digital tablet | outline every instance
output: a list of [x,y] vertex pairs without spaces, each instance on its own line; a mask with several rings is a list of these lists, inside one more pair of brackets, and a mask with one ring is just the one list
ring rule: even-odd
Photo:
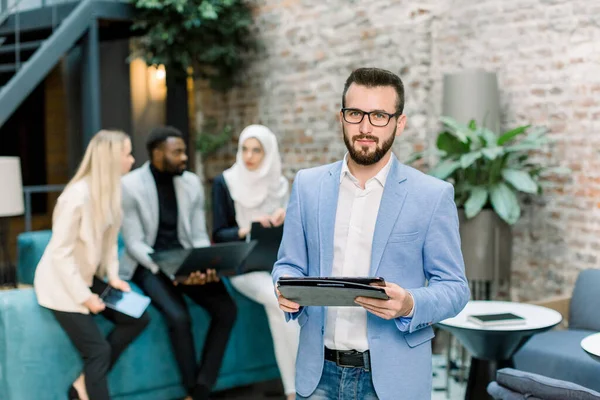
[[112,286],[108,285],[100,297],[107,307],[115,310],[135,318],[139,318],[147,308],[151,301],[149,297],[140,294],[133,291],[128,292],[124,292],[114,288]]
[[352,277],[348,278],[340,277],[308,277],[300,278],[282,277],[277,281],[277,286],[282,296],[303,306],[326,306],[349,307],[361,307],[354,302],[357,297],[366,297],[384,300],[390,299],[382,286],[386,286],[383,278],[371,277]]

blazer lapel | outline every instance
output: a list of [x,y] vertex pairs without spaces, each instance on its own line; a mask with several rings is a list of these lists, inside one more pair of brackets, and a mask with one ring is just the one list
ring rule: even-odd
[[393,155],[392,164],[385,186],[381,201],[376,223],[372,246],[370,273],[371,276],[376,276],[382,257],[384,250],[391,232],[399,216],[407,194],[406,185],[401,184],[407,179],[402,173],[402,166]]
[[141,168],[144,168],[141,183],[145,190],[149,208],[149,221],[152,228],[153,236],[155,239],[158,232],[159,217],[158,193],[155,181],[150,170],[150,165],[148,162]]
[[174,186],[176,197],[178,209],[178,226],[181,227],[186,238],[189,238],[190,243],[192,243],[192,240],[190,224],[190,220],[189,216],[192,215],[192,211],[199,212],[204,212],[204,210],[190,210],[191,204],[183,178],[179,176],[174,178]]
[[339,182],[342,163],[338,161],[330,170],[321,183],[319,195],[318,214],[320,261],[320,276],[330,276],[332,269],[334,251],[333,246],[336,215],[339,192]]

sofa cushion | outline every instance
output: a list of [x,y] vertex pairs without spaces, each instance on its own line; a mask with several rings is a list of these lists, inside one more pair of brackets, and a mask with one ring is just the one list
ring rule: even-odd
[[47,245],[50,240],[51,234],[50,230],[25,232],[18,235],[17,240],[17,278],[19,283],[32,285],[35,274],[35,270],[44,252]]
[[523,394],[527,398],[535,397],[547,400],[600,400],[600,393],[573,383],[562,380],[553,379],[541,375],[509,368],[505,368],[497,371],[497,384],[515,392]]
[[581,271],[577,279],[570,304],[569,315],[569,329],[589,330],[599,332],[600,330],[600,292],[598,289],[600,286],[600,269],[590,269]]
[[596,391],[600,391],[600,363],[594,360],[581,348],[580,343],[582,339],[594,332],[581,330],[554,330],[535,335],[515,354],[514,359],[516,369],[533,373],[578,384]]
[[[17,281],[22,284],[33,285],[33,282],[37,266],[42,257],[46,247],[50,240],[51,236],[51,230],[42,230],[38,231],[32,231],[19,234],[17,240]],[[124,250],[124,243],[120,234],[118,239],[119,257]]]
[[542,400],[537,398],[531,397],[525,397],[525,395],[515,392],[500,385],[495,381],[488,384],[487,391],[494,400]]

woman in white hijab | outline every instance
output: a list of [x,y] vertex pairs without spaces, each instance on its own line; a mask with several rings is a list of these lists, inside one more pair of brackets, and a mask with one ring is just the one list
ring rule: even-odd
[[[263,227],[281,226],[284,221],[286,208],[289,197],[289,183],[282,175],[281,161],[276,137],[267,127],[260,125],[250,125],[243,130],[239,139],[236,163],[213,181],[213,241],[218,242],[245,240],[253,222],[260,222]],[[275,354],[287,398],[295,399],[295,364],[299,338],[299,329],[296,323],[286,323],[284,315],[279,308],[270,274],[264,270],[235,276],[230,280],[235,289],[249,298],[265,306],[266,311],[274,343]]]

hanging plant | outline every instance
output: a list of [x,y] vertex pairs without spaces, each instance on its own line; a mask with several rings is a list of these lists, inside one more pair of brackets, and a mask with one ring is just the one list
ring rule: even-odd
[[235,84],[240,71],[245,67],[248,52],[256,47],[249,28],[253,22],[251,11],[245,1],[235,0],[131,0],[137,10],[132,28],[137,33],[142,35],[132,55],[144,59],[148,65],[165,65],[169,73],[178,73],[185,76],[191,67],[196,77],[208,80],[213,89],[226,90]]

